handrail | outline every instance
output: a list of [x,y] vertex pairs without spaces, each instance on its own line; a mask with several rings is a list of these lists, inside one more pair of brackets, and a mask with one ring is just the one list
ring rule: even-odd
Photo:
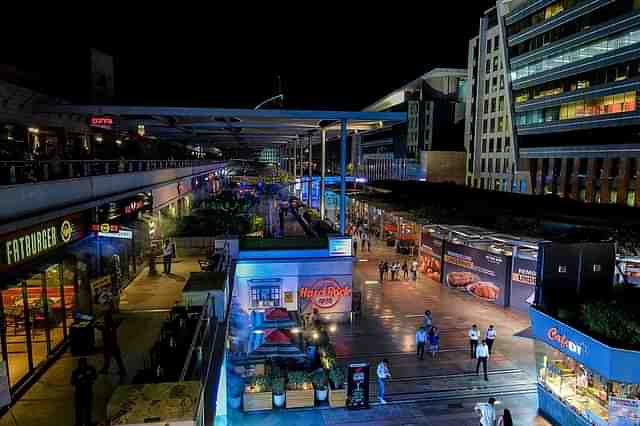
[[209,301],[211,296],[212,295],[208,294],[197,324],[195,332],[187,354],[183,368],[180,375],[179,381],[184,381],[192,362],[193,353],[197,345],[202,327],[205,320],[207,321],[210,319],[208,313],[208,309]]
[[208,160],[28,160],[22,161],[6,160],[0,160],[0,185],[10,185],[69,179],[105,175],[142,172],[163,169],[170,169],[194,167],[212,165],[223,165],[224,162]]

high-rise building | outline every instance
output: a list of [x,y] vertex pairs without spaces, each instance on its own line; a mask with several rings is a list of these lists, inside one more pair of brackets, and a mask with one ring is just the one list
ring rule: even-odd
[[[468,157],[467,185],[494,189],[496,184],[482,185],[483,167],[487,170],[492,156],[495,174],[495,153],[483,152],[485,120],[491,136],[492,100],[485,106],[485,83],[492,90],[493,59],[489,56],[489,38],[497,37],[505,64],[503,75],[505,80],[505,108],[504,128],[513,132],[510,137],[513,165],[506,175],[508,189],[518,192],[537,194],[553,194],[586,202],[625,204],[631,206],[640,205],[640,113],[637,102],[640,85],[640,0],[498,0],[497,5],[482,19],[479,37],[471,41],[469,67],[475,89],[469,100],[475,121],[467,130],[466,140]],[[491,138],[487,136],[488,152]],[[497,92],[499,106],[501,93]]]
[[465,149],[467,154],[466,177],[466,184],[471,187],[503,191],[512,191],[516,160],[513,142],[512,120],[507,80],[506,57],[497,7],[493,7],[485,12],[480,21],[479,35],[470,41],[468,56],[468,84],[465,127]]

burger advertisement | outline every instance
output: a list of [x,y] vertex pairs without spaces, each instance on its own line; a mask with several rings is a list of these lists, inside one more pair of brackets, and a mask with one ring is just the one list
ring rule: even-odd
[[302,277],[298,287],[298,301],[300,314],[311,313],[317,310],[320,314],[337,313],[344,313],[351,312],[352,304],[352,276],[346,276],[320,277]]
[[511,268],[511,257],[492,253],[472,247],[449,243],[444,254],[444,282],[449,287],[469,294],[481,300],[488,301],[503,306],[508,306],[510,293],[509,289]]
[[421,237],[421,242],[419,254],[418,265],[419,271],[428,278],[437,282],[442,283],[442,262],[443,240],[432,236],[429,232],[423,231]]

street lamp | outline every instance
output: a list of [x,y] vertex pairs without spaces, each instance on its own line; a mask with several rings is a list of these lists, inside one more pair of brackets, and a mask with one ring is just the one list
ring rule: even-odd
[[262,102],[255,107],[254,110],[258,110],[259,109],[266,104],[276,100],[279,99],[283,100],[284,102],[284,94],[278,94]]

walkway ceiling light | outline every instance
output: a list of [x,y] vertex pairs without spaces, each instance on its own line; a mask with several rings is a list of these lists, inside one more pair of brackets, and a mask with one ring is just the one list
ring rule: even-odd
[[39,133],[39,129],[38,128],[30,127],[29,129],[28,127],[28,132],[32,133],[37,134]]

